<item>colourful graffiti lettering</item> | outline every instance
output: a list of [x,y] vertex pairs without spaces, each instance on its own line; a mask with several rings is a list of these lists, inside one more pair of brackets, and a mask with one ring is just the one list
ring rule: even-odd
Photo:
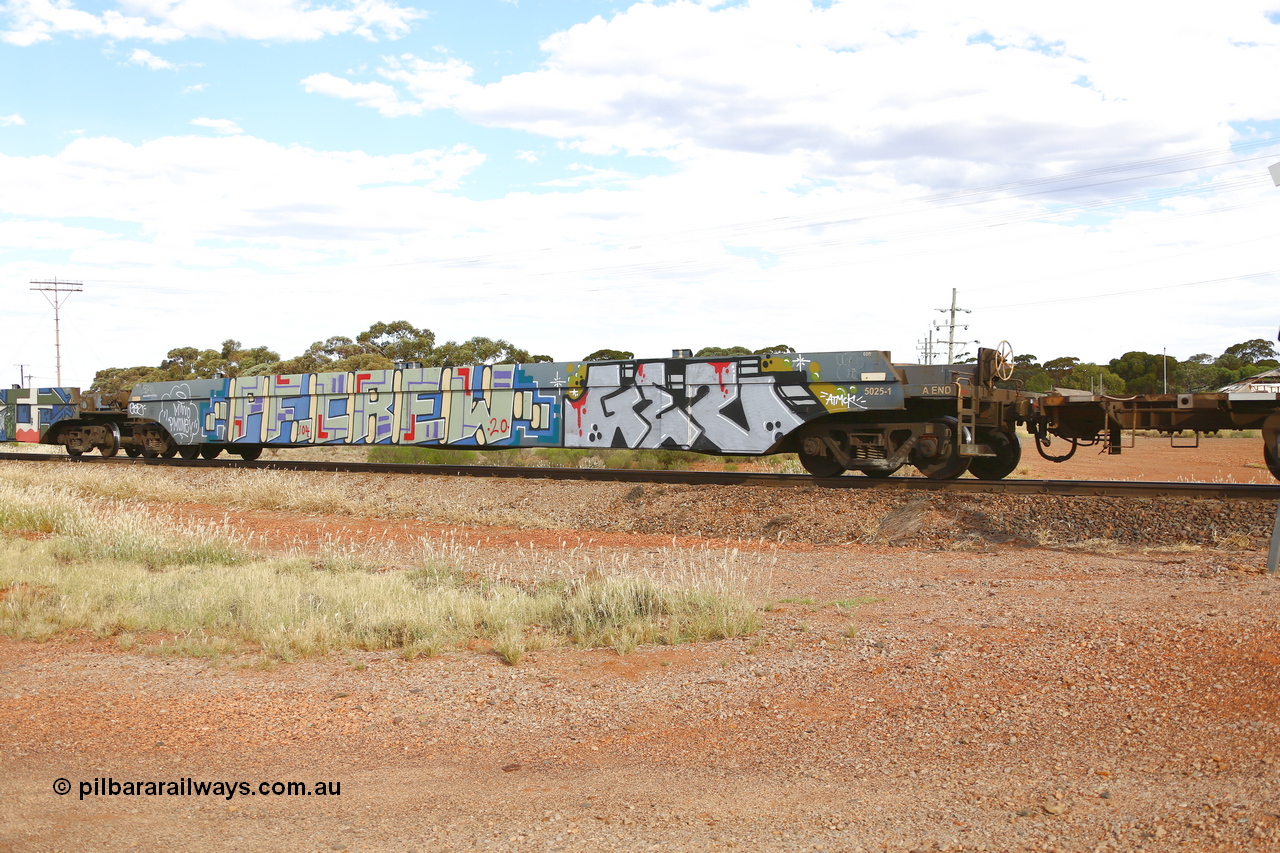
[[0,441],[38,442],[42,434],[58,421],[76,417],[77,411],[74,402],[79,390],[72,388],[13,388],[0,390]]
[[802,423],[829,412],[902,407],[901,387],[884,396],[867,398],[854,384],[861,371],[890,369],[883,353],[825,354],[831,373],[841,384],[812,382],[819,358],[797,353],[784,356],[736,356],[702,360],[676,359],[589,363],[551,363],[370,370],[357,372],[245,377],[141,385],[134,389],[130,414],[162,423],[179,444],[207,442],[256,445],[334,444],[402,444],[464,447],[545,446],[691,449],[704,452],[757,454],[771,452]]

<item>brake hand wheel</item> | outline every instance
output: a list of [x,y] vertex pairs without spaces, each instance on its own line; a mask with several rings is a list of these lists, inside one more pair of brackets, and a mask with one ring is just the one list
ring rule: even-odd
[[995,370],[998,379],[1002,381],[1008,381],[1011,377],[1015,368],[1013,350],[1011,344],[1006,340],[1002,340],[999,344],[996,350],[997,356],[997,364]]

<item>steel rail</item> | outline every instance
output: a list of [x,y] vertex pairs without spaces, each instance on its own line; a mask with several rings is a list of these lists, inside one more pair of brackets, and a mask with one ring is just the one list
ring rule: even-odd
[[76,464],[111,464],[173,467],[357,473],[387,473],[432,476],[460,476],[520,479],[698,485],[761,486],[775,488],[806,488],[1048,495],[1092,497],[1176,498],[1261,501],[1280,500],[1280,484],[1201,483],[1086,480],[1012,480],[986,481],[973,479],[933,480],[921,477],[872,478],[860,476],[821,478],[798,474],[610,469],[550,468],[511,466],[447,465],[384,463],[352,463],[270,460],[248,462],[236,459],[197,460],[88,456],[74,457],[58,454],[0,453],[0,461],[49,461]]

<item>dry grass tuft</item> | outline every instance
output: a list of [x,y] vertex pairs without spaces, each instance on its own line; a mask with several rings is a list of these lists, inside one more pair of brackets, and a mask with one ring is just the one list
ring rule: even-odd
[[166,523],[113,499],[91,498],[70,489],[41,484],[20,486],[0,482],[0,530],[49,534],[41,540],[0,539],[0,632],[39,641],[67,631],[87,630],[132,649],[141,635],[164,636],[149,649],[161,653],[218,657],[252,645],[270,660],[287,660],[337,649],[398,649],[408,658],[433,654],[480,640],[514,666],[526,650],[560,644],[614,648],[622,655],[642,643],[673,643],[740,636],[758,629],[759,615],[752,592],[768,575],[767,563],[744,561],[736,551],[669,548],[644,559],[581,549],[556,552],[519,548],[498,558],[457,542],[424,540],[405,571],[385,570],[403,563],[405,555],[337,545],[318,553],[266,558],[254,552],[252,541],[221,529]]
[[1250,536],[1243,532],[1238,531],[1228,534],[1223,535],[1215,539],[1215,546],[1220,549],[1227,550],[1249,550],[1252,546],[1252,542]]

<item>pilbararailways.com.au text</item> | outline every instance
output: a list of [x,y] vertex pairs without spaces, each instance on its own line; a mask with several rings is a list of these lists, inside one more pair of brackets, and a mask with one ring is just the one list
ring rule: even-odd
[[[255,784],[245,781],[197,781],[190,777],[168,781],[138,780],[118,781],[111,777],[106,777],[78,782],[79,798],[110,796],[212,796],[231,800],[237,796],[341,796],[341,782],[324,780],[311,783],[296,781],[266,781]],[[70,793],[70,781],[60,777],[54,784],[55,792],[61,794]]]

